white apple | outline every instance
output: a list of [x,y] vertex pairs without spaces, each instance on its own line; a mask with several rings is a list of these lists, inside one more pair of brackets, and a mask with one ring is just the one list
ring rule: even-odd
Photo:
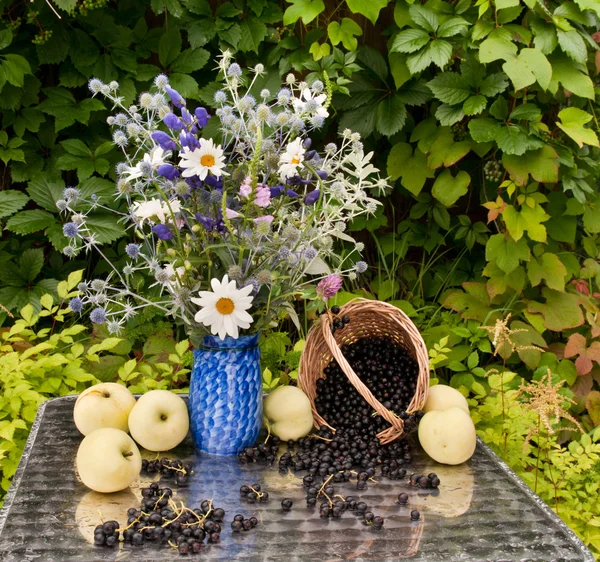
[[185,401],[178,395],[166,390],[153,390],[140,397],[129,415],[129,426],[130,434],[137,443],[149,451],[167,451],[175,447],[183,441],[189,431],[189,418],[188,411]]
[[109,427],[128,432],[128,417],[135,404],[135,397],[126,387],[115,383],[101,383],[86,389],[78,398],[75,404],[73,413],[75,425],[84,436],[99,428]]
[[126,522],[124,518],[127,511],[130,507],[138,505],[140,501],[139,497],[133,492],[130,487],[122,491],[109,494],[104,494],[93,491],[88,492],[82,497],[77,506],[75,516],[75,522],[81,535],[88,543],[93,544],[94,538],[94,530],[97,525],[101,523],[101,517],[104,521],[115,520],[124,525]]
[[110,428],[99,428],[94,431],[84,438],[79,447],[76,459],[76,464],[80,479],[86,486],[95,491],[105,493],[117,492],[126,488],[139,477],[141,466],[141,457],[138,447],[128,434],[118,429]]
[[446,385],[436,385],[428,389],[428,397],[422,411],[426,412],[437,410],[445,410],[454,406],[459,407],[467,413],[469,413],[469,407],[466,399],[458,390]]
[[427,454],[434,460],[443,464],[456,465],[465,462],[473,455],[476,445],[476,430],[470,415],[458,407],[452,407],[445,410],[431,411],[425,414],[419,424],[418,434],[421,445]]
[[297,440],[307,435],[313,427],[313,415],[310,401],[304,392],[295,386],[281,386],[270,393],[264,400],[264,417],[271,433],[277,436],[284,441]]

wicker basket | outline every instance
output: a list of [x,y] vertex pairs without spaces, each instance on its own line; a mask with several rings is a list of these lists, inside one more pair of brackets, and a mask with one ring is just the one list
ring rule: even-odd
[[343,355],[340,348],[344,344],[350,344],[365,337],[387,337],[405,349],[416,361],[419,367],[416,391],[406,413],[411,413],[421,409],[426,400],[429,384],[429,366],[427,349],[419,332],[411,320],[397,307],[383,302],[363,299],[356,299],[341,307],[339,316],[348,316],[351,322],[342,329],[336,331],[335,336],[331,331],[333,316],[330,312],[321,316],[321,320],[310,329],[299,363],[299,384],[311,401],[315,426],[329,425],[318,413],[315,406],[317,380],[324,377],[323,370],[334,357],[351,383],[372,407],[391,425],[377,436],[383,444],[393,441],[404,433],[404,421],[380,403],[355,373]]

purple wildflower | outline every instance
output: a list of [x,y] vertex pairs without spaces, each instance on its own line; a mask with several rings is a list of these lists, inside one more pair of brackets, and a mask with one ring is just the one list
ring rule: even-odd
[[191,125],[193,122],[193,118],[191,114],[186,108],[182,108],[181,111],[181,117],[182,121],[188,125]]
[[201,107],[199,107],[194,111],[197,121],[199,127],[202,128],[206,126],[211,116],[210,116],[205,108]]
[[130,243],[125,247],[125,251],[130,258],[136,260],[139,255],[140,251],[140,247],[138,244]]
[[178,170],[173,166],[169,164],[163,164],[158,167],[157,172],[158,176],[164,177],[170,180],[177,178],[180,174]]
[[273,187],[270,187],[270,190],[271,198],[275,198],[280,196],[285,191],[285,187],[282,185],[277,185]]
[[168,113],[163,119],[163,121],[168,128],[172,130],[180,130],[184,128],[184,124],[179,117],[172,113]]
[[174,106],[179,108],[183,108],[186,102],[184,98],[175,90],[167,86],[165,89]]
[[304,203],[307,205],[312,205],[316,203],[320,196],[320,192],[317,188],[307,195],[304,199]]
[[295,191],[291,189],[289,189],[286,191],[286,195],[291,198],[298,198],[299,196],[299,194]]
[[83,302],[81,298],[79,297],[73,297],[69,302],[69,308],[74,312],[80,312],[83,308]]
[[343,283],[341,276],[337,274],[330,274],[323,279],[317,284],[316,291],[318,296],[324,301],[326,301],[334,297],[341,288]]
[[70,222],[63,225],[63,232],[66,237],[73,238],[77,236],[79,228],[78,225],[72,222]]
[[177,147],[175,143],[168,134],[162,131],[156,131],[151,134],[151,138],[164,150],[175,150]]
[[157,224],[151,229],[157,236],[160,240],[167,241],[173,239],[173,233],[167,225],[161,224]]

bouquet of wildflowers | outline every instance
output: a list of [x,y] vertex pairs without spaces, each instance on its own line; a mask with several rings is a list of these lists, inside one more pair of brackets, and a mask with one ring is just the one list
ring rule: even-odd
[[[373,188],[386,188],[386,181],[375,176],[378,171],[370,162],[373,153],[365,154],[358,134],[345,130],[338,143],[329,143],[319,150],[312,146],[311,132],[321,127],[328,115],[331,94],[326,77],[309,85],[288,74],[285,85],[277,92],[257,88],[257,81],[265,70],[260,64],[245,73],[226,51],[218,61],[223,87],[213,96],[220,128],[218,143],[201,135],[211,116],[204,107],[191,109],[181,95],[170,86],[166,75],[156,77],[153,91],[141,93],[137,104],[125,108],[116,83],[105,84],[94,78],[89,85],[92,93],[106,96],[118,112],[107,120],[114,128],[113,141],[123,152],[125,162],[118,165],[116,197],[125,199],[127,212],[121,214],[132,240],[125,247],[129,260],[124,268],[110,264],[111,272],[106,280],[97,279],[80,285],[81,295],[69,303],[76,312],[89,305],[91,322],[107,325],[109,332],[118,333],[126,321],[145,306],[157,307],[170,316],[181,319],[192,337],[208,333],[237,338],[241,329],[256,332],[272,325],[288,314],[297,322],[292,301],[301,296],[316,295],[325,302],[340,289],[345,275],[353,279],[367,267],[360,259],[361,246],[345,232],[348,222],[361,214],[374,212],[378,202],[368,195]],[[70,242],[64,252],[69,255],[92,250],[105,257],[92,230],[86,224],[86,213],[77,211],[83,195],[75,188],[67,188],[58,208],[70,216],[63,229]],[[139,291],[141,272],[150,275],[158,297]],[[351,250],[338,254],[339,239],[351,243]],[[84,201],[86,209],[105,206],[101,200]]]

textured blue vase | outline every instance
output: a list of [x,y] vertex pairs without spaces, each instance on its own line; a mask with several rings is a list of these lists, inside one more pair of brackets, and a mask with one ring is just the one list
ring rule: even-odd
[[235,455],[245,447],[254,444],[258,436],[262,423],[262,375],[260,367],[260,350],[258,346],[259,334],[235,339],[228,337],[222,340],[216,336],[205,336],[201,347],[194,350],[194,358],[189,397],[189,409],[192,435],[197,449],[206,453],[218,455]]

